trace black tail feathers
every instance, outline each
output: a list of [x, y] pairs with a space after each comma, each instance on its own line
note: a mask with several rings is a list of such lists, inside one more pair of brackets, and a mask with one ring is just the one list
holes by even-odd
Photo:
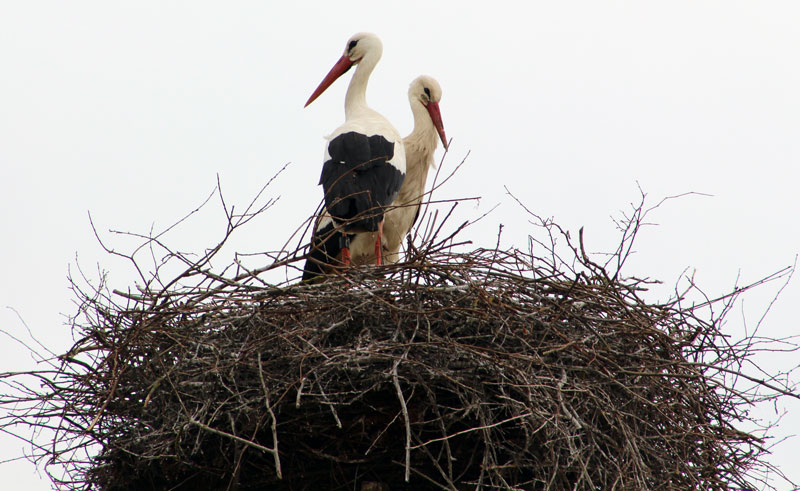
[[349, 237], [336, 230], [332, 221], [329, 224], [315, 231], [312, 239], [311, 246], [303, 271], [302, 281], [310, 281], [323, 275], [330, 273], [333, 267], [340, 264], [340, 255], [343, 247], [347, 247]]

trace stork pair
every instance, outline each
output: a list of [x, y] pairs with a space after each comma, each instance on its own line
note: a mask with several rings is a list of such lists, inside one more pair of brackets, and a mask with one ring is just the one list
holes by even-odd
[[328, 138], [320, 181], [324, 191], [325, 210], [315, 225], [310, 252], [304, 269], [303, 280], [308, 280], [326, 272], [331, 264], [378, 264], [397, 261], [402, 241], [416, 221], [428, 171], [432, 164], [438, 136], [446, 150], [447, 144], [438, 103], [441, 98], [441, 89], [435, 79], [421, 75], [411, 83], [408, 95], [414, 117], [414, 130], [403, 140], [396, 129], [381, 115], [366, 104], [366, 89], [369, 77], [382, 55], [382, 42], [372, 33], [359, 33], [349, 39], [344, 53], [307, 101], [307, 107], [336, 80], [353, 66], [357, 66], [348, 88], [345, 100], [345, 123], [338, 127]]

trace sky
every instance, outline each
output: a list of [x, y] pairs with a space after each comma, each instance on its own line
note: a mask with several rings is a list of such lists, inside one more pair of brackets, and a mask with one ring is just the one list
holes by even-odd
[[[245, 228], [232, 245], [236, 253], [275, 250], [313, 213], [322, 196], [317, 183], [323, 155], [323, 138], [342, 122], [347, 75], [307, 108], [302, 105], [343, 51], [348, 37], [359, 31], [376, 32], [384, 42], [384, 54], [369, 82], [368, 102], [407, 135], [413, 126], [406, 94], [410, 81], [421, 73], [435, 76], [443, 88], [441, 111], [451, 147], [441, 167], [451, 170], [469, 154], [463, 166], [437, 198], [482, 197], [459, 208], [460, 218], [473, 218], [495, 207], [491, 214], [468, 232], [476, 245], [494, 246], [499, 225], [503, 225], [502, 245], [524, 247], [535, 229], [505, 188], [541, 217], [549, 217], [574, 234], [582, 226], [589, 250], [612, 250], [620, 238], [612, 220], [640, 199], [640, 187], [651, 205], [668, 196], [697, 193], [667, 202], [651, 213], [627, 272], [664, 281], [649, 294], [665, 300], [682, 275], [690, 275], [709, 294], [722, 294], [793, 264], [800, 250], [800, 230], [797, 225], [800, 148], [800, 3], [789, 1], [711, 1], [633, 2], [602, 0], [559, 2], [327, 2], [314, 7], [306, 2], [98, 1], [0, 2], [0, 258], [0, 330], [25, 340], [30, 332], [55, 352], [67, 351], [72, 341], [65, 317], [77, 311], [66, 276], [79, 265], [92, 276], [105, 269], [110, 286], [124, 289], [136, 280], [130, 265], [104, 253], [89, 224], [89, 212], [101, 238], [117, 250], [130, 250], [133, 242], [110, 230], [144, 233], [164, 229], [198, 206], [220, 180], [226, 201], [241, 209], [282, 166], [290, 165], [266, 191], [278, 204]], [[767, 459], [800, 484], [799, 468], [800, 403], [786, 401], [753, 409], [752, 415], [769, 422], [783, 415], [772, 435], [781, 442]], [[217, 243], [225, 229], [219, 207], [214, 202], [167, 236], [179, 250], [198, 252]], [[777, 338], [800, 334], [794, 309], [800, 299], [800, 279], [789, 281], [761, 324], [760, 335]], [[747, 294], [732, 312], [724, 329], [734, 335], [755, 327], [784, 283], [774, 282]], [[0, 463], [0, 476], [15, 489], [43, 490], [51, 487], [31, 462]], [[9, 336], [0, 334], [0, 372], [35, 367], [34, 358]], [[22, 442], [0, 434], [0, 460], [14, 459], [26, 450]], [[797, 354], [756, 359], [770, 371], [786, 370], [797, 364]], [[792, 489], [788, 483], [773, 479], [777, 489]]]

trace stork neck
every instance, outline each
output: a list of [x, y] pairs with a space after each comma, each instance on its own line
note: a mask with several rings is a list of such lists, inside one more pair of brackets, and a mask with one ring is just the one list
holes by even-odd
[[436, 148], [436, 141], [438, 135], [427, 110], [423, 104], [416, 100], [412, 100], [411, 105], [414, 121], [414, 126], [412, 131], [407, 138], [424, 144], [432, 150]]
[[361, 60], [358, 64], [355, 72], [349, 84], [345, 99], [345, 118], [348, 119], [360, 112], [369, 108], [366, 101], [366, 91], [369, 78], [380, 57], [371, 56], [368, 52]]

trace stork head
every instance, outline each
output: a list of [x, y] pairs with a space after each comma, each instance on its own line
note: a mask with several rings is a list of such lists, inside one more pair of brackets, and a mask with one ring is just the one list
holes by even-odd
[[416, 104], [421, 104], [427, 111], [445, 149], [449, 148], [444, 129], [439, 105], [442, 95], [442, 90], [438, 82], [432, 77], [426, 75], [422, 75], [413, 80], [410, 85], [408, 94], [412, 107]]
[[343, 54], [307, 101], [304, 107], [308, 106], [332, 84], [337, 79], [346, 72], [354, 65], [359, 63], [365, 58], [372, 59], [375, 64], [382, 54], [382, 44], [379, 38], [375, 34], [363, 32], [354, 35], [348, 40]]

